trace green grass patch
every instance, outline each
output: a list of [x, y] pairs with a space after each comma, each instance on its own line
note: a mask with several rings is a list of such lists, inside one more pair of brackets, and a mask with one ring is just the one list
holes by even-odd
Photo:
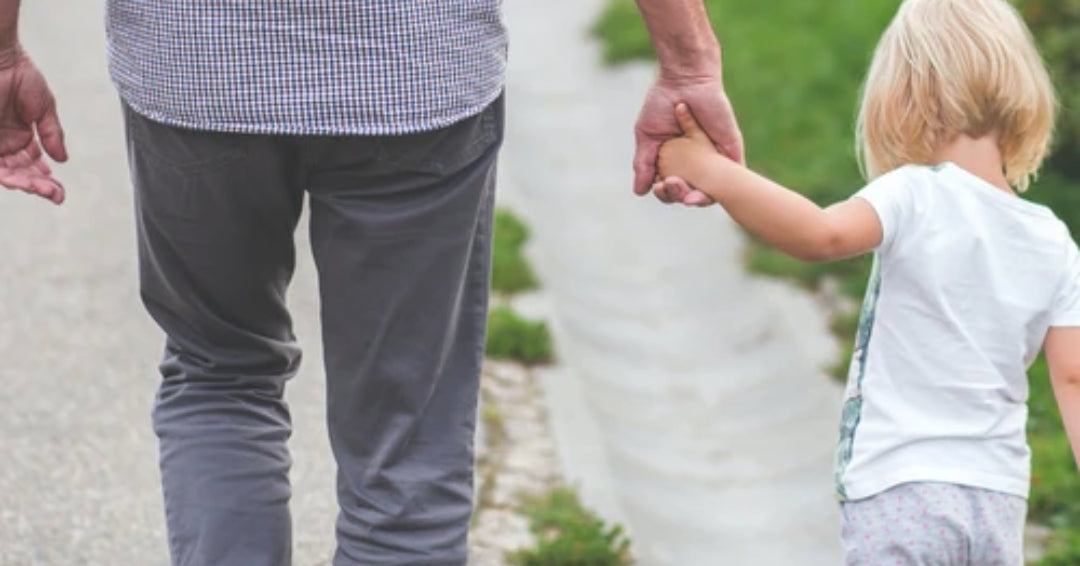
[[492, 289], [498, 293], [513, 294], [535, 289], [539, 285], [534, 272], [523, 254], [523, 247], [529, 236], [527, 227], [509, 211], [499, 210], [495, 212], [492, 258]]
[[543, 498], [528, 502], [522, 509], [531, 522], [530, 527], [537, 540], [535, 547], [518, 550], [507, 555], [508, 562], [520, 566], [625, 566], [631, 564], [630, 542], [619, 525], [609, 525], [595, 514], [582, 506], [575, 492], [568, 489], [557, 489]]
[[593, 35], [602, 39], [602, 56], [606, 63], [613, 64], [635, 59], [649, 59], [655, 56], [649, 37], [648, 32], [635, 4], [632, 0], [619, 0], [610, 2], [592, 29]]
[[1080, 562], [1080, 532], [1073, 530], [1057, 530], [1047, 551], [1047, 555], [1037, 563], [1040, 566], [1077, 566]]
[[1042, 523], [1057, 529], [1080, 528], [1080, 478], [1052, 391], [1045, 360], [1039, 359], [1031, 370], [1031, 394], [1029, 402], [1029, 440], [1036, 464], [1032, 476], [1032, 488], [1029, 502], [1031, 515]]
[[543, 322], [524, 319], [507, 306], [496, 306], [489, 311], [486, 351], [488, 357], [499, 360], [514, 360], [529, 365], [548, 363], [553, 360], [553, 343], [547, 325]]

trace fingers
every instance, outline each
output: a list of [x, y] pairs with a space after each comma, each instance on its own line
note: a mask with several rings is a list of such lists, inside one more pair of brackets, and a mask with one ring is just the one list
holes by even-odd
[[661, 202], [667, 204], [669, 204], [671, 201], [666, 192], [666, 185], [662, 182], [658, 181], [653, 184], [650, 190], [655, 198]]
[[65, 197], [64, 187], [51, 174], [48, 167], [41, 159], [41, 151], [32, 143], [27, 149], [0, 158], [0, 184], [12, 190], [19, 190], [41, 196], [57, 204], [62, 203]]
[[11, 171], [0, 167], [0, 184], [11, 190], [17, 190], [40, 196], [56, 204], [61, 204], [65, 199], [66, 194], [62, 185], [54, 179], [47, 177], [30, 175], [25, 172]]
[[693, 190], [682, 199], [682, 205], [693, 207], [706, 207], [711, 206], [716, 203], [713, 199], [701, 191]]
[[0, 183], [6, 188], [10, 190], [17, 190], [40, 196], [59, 205], [64, 199], [64, 192], [62, 187], [57, 183], [48, 180], [44, 178], [33, 178], [21, 173], [15, 173], [4, 171], [0, 167]]
[[664, 190], [674, 201], [681, 203], [687, 206], [701, 207], [710, 206], [716, 202], [705, 193], [693, 188], [682, 178], [674, 176], [669, 176], [663, 180]]
[[714, 143], [716, 148], [730, 159], [741, 164], [745, 164], [743, 137], [729, 100], [723, 95], [720, 99], [709, 104], [696, 104], [694, 108], [701, 127]]
[[25, 151], [31, 159], [33, 166], [39, 174], [46, 176], [52, 176], [52, 168], [47, 164], [43, 158], [43, 153], [39, 144], [35, 141], [28, 145]]
[[661, 187], [660, 189], [668, 199], [666, 202], [673, 203], [678, 203], [682, 201], [691, 190], [687, 184], [681, 178], [675, 177], [668, 177], [657, 183]]
[[55, 103], [50, 102], [48, 109], [37, 124], [37, 131], [43, 147], [46, 153], [54, 160], [60, 162], [66, 161], [68, 156], [64, 140], [64, 133], [57, 114]]
[[692, 114], [689, 106], [685, 103], [680, 103], [676, 105], [674, 113], [678, 123], [685, 136], [690, 137], [699, 137], [706, 135]]
[[668, 190], [668, 186], [663, 181], [659, 180], [652, 186], [652, 191], [657, 200], [665, 204], [672, 204], [679, 201], [678, 200], [677, 196]]
[[705, 193], [690, 187], [686, 181], [678, 177], [672, 176], [659, 180], [652, 185], [651, 190], [658, 200], [666, 204], [680, 203], [686, 206], [697, 207], [706, 207], [715, 204], [714, 200]]
[[730, 159], [742, 165], [746, 165], [745, 157], [745, 153], [742, 135], [736, 124], [735, 129], [726, 142], [718, 143], [716, 148]]
[[650, 190], [652, 184], [656, 178], [656, 164], [660, 142], [639, 133], [637, 137], [637, 143], [633, 165], [635, 174], [634, 191], [639, 196], [647, 194]]

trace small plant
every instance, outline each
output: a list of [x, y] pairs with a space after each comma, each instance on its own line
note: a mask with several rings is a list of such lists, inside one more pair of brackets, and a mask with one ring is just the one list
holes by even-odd
[[493, 429], [500, 429], [504, 423], [504, 416], [497, 406], [490, 402], [486, 402], [482, 405], [481, 414], [481, 418], [487, 428], [488, 426], [489, 431]]
[[522, 249], [529, 236], [527, 228], [519, 219], [506, 210], [498, 210], [495, 215], [492, 257], [492, 290], [509, 295], [537, 288], [537, 280], [531, 267], [524, 257]]
[[538, 539], [535, 547], [516, 551], [507, 556], [508, 561], [519, 566], [625, 566], [633, 563], [629, 550], [630, 542], [619, 525], [608, 525], [593, 513], [581, 505], [576, 493], [568, 489], [559, 489], [553, 491], [544, 498], [528, 502], [523, 509], [531, 522], [531, 529]]
[[1040, 561], [1036, 563], [1039, 566], [1075, 566], [1080, 563], [1080, 533], [1073, 531], [1067, 531], [1061, 530], [1052, 539], [1046, 555]]
[[545, 323], [526, 320], [505, 305], [492, 308], [489, 314], [486, 347], [488, 357], [503, 360], [515, 360], [528, 365], [534, 365], [550, 362], [553, 358], [553, 348], [551, 335]]

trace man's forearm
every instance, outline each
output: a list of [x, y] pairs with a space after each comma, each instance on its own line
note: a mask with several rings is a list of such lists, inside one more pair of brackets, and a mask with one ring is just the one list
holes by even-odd
[[650, 33], [654, 48], [660, 61], [660, 72], [663, 77], [676, 80], [715, 76], [720, 70], [720, 45], [713, 31], [702, 0], [636, 0]]
[[7, 59], [6, 53], [10, 53], [15, 51], [19, 43], [17, 29], [18, 31], [18, 23], [20, 0], [0, 0], [0, 59]]

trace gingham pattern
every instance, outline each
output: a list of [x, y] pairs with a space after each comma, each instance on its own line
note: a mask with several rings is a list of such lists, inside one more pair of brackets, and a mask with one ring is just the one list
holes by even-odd
[[432, 130], [474, 115], [497, 98], [502, 89], [507, 46], [498, 0], [108, 0], [107, 19], [111, 75], [124, 101], [138, 112], [154, 120], [190, 128], [232, 132], [319, 135], [387, 135]]

